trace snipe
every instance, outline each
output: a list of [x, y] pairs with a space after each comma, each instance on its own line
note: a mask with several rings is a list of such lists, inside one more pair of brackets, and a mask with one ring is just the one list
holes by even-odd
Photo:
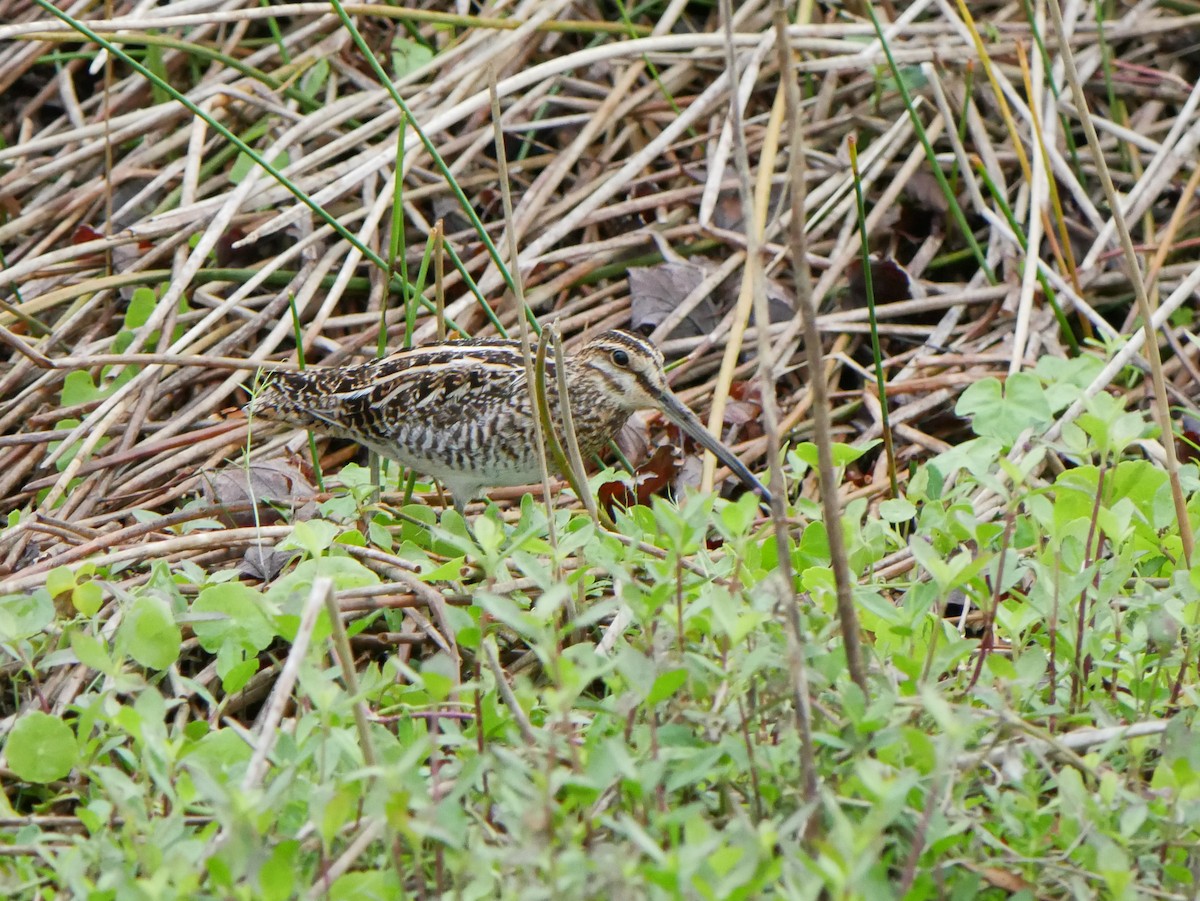
[[[485, 488], [530, 484], [541, 479], [535, 446], [534, 413], [519, 341], [495, 339], [472, 339], [414, 347], [366, 364], [269, 374], [265, 386], [248, 407], [251, 414], [355, 441], [447, 486], [459, 511]], [[658, 409], [767, 501], [770, 495], [756, 477], [710, 433], [668, 387], [659, 350], [633, 333], [614, 330], [599, 334], [566, 358], [566, 382], [576, 436], [585, 459], [605, 446], [636, 409]], [[556, 430], [562, 435], [559, 401], [553, 364], [547, 363], [547, 394]]]

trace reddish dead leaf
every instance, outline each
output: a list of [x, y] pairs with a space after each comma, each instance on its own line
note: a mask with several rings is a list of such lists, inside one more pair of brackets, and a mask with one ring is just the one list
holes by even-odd
[[858, 460], [847, 466], [844, 474], [843, 479], [847, 484], [851, 484], [858, 488], [862, 488], [872, 484], [873, 480], [869, 471], [865, 470], [858, 465]]
[[669, 445], [663, 445], [658, 448], [648, 461], [636, 470], [633, 487], [628, 482], [615, 480], [602, 484], [598, 492], [598, 500], [611, 517], [617, 506], [625, 508], [635, 505], [649, 505], [652, 497], [657, 495], [666, 496], [673, 485], [679, 469], [675, 448]]
[[748, 440], [759, 437], [763, 434], [761, 392], [757, 382], [742, 381], [731, 383], [729, 397], [723, 416], [724, 425], [733, 427], [737, 440]]
[[97, 231], [89, 225], [78, 225], [73, 234], [70, 242], [74, 245], [84, 244], [89, 242], [103, 239], [104, 235]]
[[[70, 239], [72, 245], [77, 246], [104, 239], [104, 235], [88, 225], [80, 225], [74, 231]], [[103, 253], [94, 252], [82, 255], [76, 260], [77, 263], [93, 265], [100, 264], [104, 259]]]
[[6, 221], [18, 217], [21, 211], [20, 205], [17, 199], [10, 194], [0, 194], [0, 221]]
[[1181, 419], [1179, 432], [1176, 442], [1177, 456], [1181, 462], [1192, 462], [1200, 459], [1200, 420], [1189, 414], [1185, 414]]
[[638, 503], [644, 505], [649, 504], [651, 496], [664, 494], [671, 485], [679, 467], [675, 447], [668, 445], [661, 445], [647, 462], [638, 468], [636, 476]]
[[632, 489], [626, 482], [619, 480], [613, 480], [601, 484], [597, 493], [598, 503], [606, 512], [610, 518], [614, 518], [616, 509], [627, 509], [636, 504], [636, 497]]
[[735, 381], [730, 384], [729, 394], [730, 398], [736, 401], [754, 404], [761, 408], [761, 384], [757, 381], [742, 380], [744, 381]]

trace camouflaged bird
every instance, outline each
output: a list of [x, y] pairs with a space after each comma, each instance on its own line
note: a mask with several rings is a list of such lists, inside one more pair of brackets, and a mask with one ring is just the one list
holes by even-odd
[[[466, 502], [480, 496], [485, 488], [532, 484], [542, 478], [535, 443], [535, 413], [519, 341], [489, 338], [441, 342], [397, 351], [379, 360], [352, 366], [273, 372], [247, 408], [251, 415], [314, 430], [335, 437], [351, 439], [447, 486], [461, 514]], [[611, 330], [594, 337], [565, 358], [565, 377], [575, 433], [584, 457], [602, 450], [636, 409], [657, 409], [704, 447], [767, 501], [769, 492], [727, 448], [714, 438], [668, 387], [659, 350], [643, 338], [625, 331]], [[563, 435], [554, 363], [546, 362], [546, 390], [555, 430]]]

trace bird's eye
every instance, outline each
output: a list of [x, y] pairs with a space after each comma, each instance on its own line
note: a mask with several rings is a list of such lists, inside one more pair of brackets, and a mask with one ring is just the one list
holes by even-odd
[[613, 351], [611, 357], [614, 364], [618, 366], [625, 367], [629, 365], [629, 357], [626, 351], [618, 349]]

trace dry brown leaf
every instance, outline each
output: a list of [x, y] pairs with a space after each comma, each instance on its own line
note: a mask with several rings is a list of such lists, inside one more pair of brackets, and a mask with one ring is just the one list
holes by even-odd
[[230, 465], [211, 473], [203, 480], [202, 494], [211, 504], [229, 508], [246, 506], [257, 503], [259, 510], [257, 521], [252, 509], [229, 514], [223, 518], [230, 527], [247, 527], [256, 523], [267, 524], [279, 521], [282, 517], [272, 504], [291, 509], [295, 519], [308, 519], [315, 513], [314, 496], [317, 490], [297, 467], [281, 459], [273, 459], [244, 466]]
[[[665, 262], [654, 267], [632, 268], [628, 270], [631, 299], [631, 328], [646, 335], [664, 321], [703, 280], [710, 268], [693, 262]], [[672, 338], [691, 337], [707, 334], [715, 328], [719, 320], [719, 312], [711, 297], [704, 297], [670, 334]]]

